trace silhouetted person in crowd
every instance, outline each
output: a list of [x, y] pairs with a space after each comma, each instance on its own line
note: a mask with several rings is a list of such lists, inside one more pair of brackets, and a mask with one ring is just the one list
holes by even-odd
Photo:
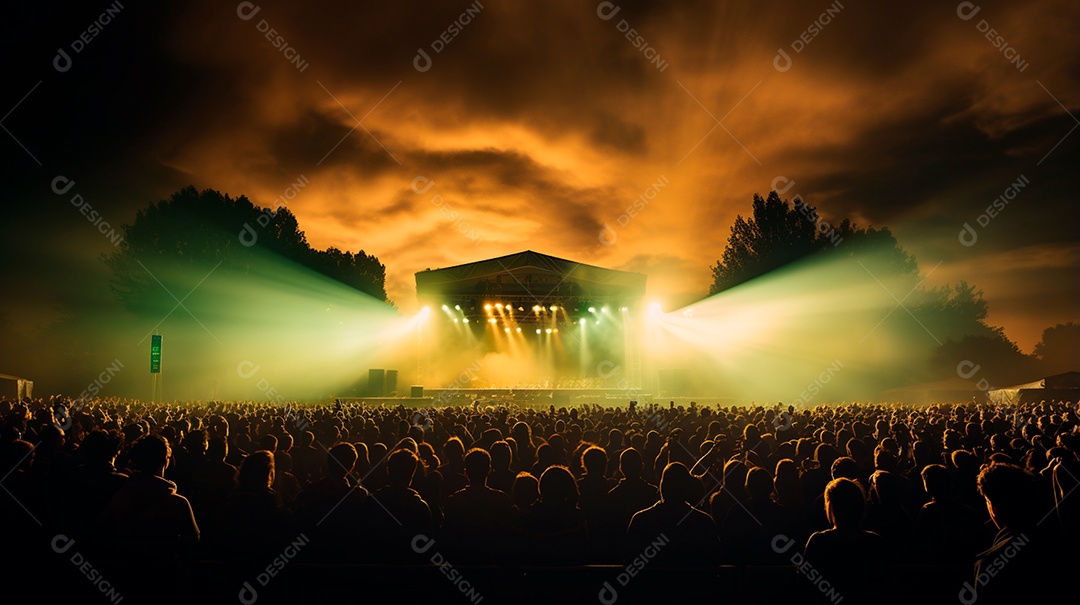
[[[877, 603], [882, 599], [881, 590], [886, 572], [886, 546], [879, 535], [861, 529], [861, 523], [866, 511], [866, 495], [861, 485], [852, 479], [838, 477], [827, 485], [824, 493], [826, 516], [833, 527], [810, 535], [804, 550], [804, 560], [798, 572], [806, 583], [805, 593], [812, 601], [835, 602], [835, 593], [840, 594], [844, 603]], [[811, 569], [817, 572], [816, 579]]]
[[710, 513], [713, 519], [722, 524], [731, 509], [740, 506], [744, 506], [748, 498], [745, 487], [745, 481], [748, 469], [745, 463], [740, 460], [730, 460], [725, 463], [721, 479], [722, 483], [719, 490], [710, 495]]
[[301, 491], [294, 509], [301, 528], [312, 541], [308, 556], [338, 560], [354, 560], [363, 557], [367, 529], [364, 524], [368, 491], [351, 475], [357, 459], [357, 452], [352, 443], [338, 443], [329, 449], [322, 477]]
[[31, 522], [22, 522], [27, 512], [36, 516], [42, 515], [42, 508], [30, 471], [34, 455], [34, 447], [32, 443], [21, 439], [16, 439], [11, 442], [0, 446], [0, 468], [3, 472], [3, 486], [9, 493], [0, 492], [0, 519], [5, 520], [6, 541], [10, 541], [12, 550], [21, 549], [40, 540], [40, 534], [36, 525]]
[[441, 497], [444, 501], [450, 495], [464, 488], [468, 483], [464, 470], [464, 458], [465, 450], [461, 439], [457, 437], [452, 437], [443, 444], [443, 455], [440, 460], [442, 465], [438, 469], [442, 477], [442, 483], [443, 493]]
[[625, 563], [630, 563], [648, 548], [656, 548], [656, 553], [652, 560], [658, 565], [712, 565], [719, 561], [719, 549], [716, 526], [708, 514], [691, 506], [688, 501], [694, 491], [691, 482], [696, 481], [682, 462], [674, 462], [667, 465], [662, 474], [660, 485], [660, 501], [634, 515], [628, 527], [623, 551]]
[[1057, 532], [1040, 524], [1053, 511], [1041, 509], [1034, 475], [1013, 464], [992, 463], [983, 467], [977, 477], [977, 489], [984, 498], [992, 521], [999, 530], [990, 548], [976, 555], [974, 580], [966, 584], [960, 594], [961, 602], [988, 605], [1010, 603], [1045, 603], [1062, 598], [1072, 588], [1069, 573], [1075, 570], [1076, 557], [1063, 557], [1076, 544], [1061, 544]]
[[136, 561], [170, 561], [181, 555], [191, 555], [199, 542], [200, 532], [188, 500], [177, 493], [175, 484], [162, 478], [171, 458], [170, 444], [162, 437], [151, 435], [141, 438], [132, 445], [130, 459], [133, 472], [105, 508], [97, 525], [97, 533], [100, 548], [111, 558]]
[[444, 512], [441, 502], [443, 501], [443, 478], [440, 471], [441, 461], [434, 451], [434, 447], [430, 443], [422, 442], [417, 445], [417, 453], [419, 460], [418, 470], [414, 477], [412, 486], [430, 506], [434, 526], [439, 527], [443, 524]]
[[287, 506], [291, 507], [295, 501], [302, 487], [298, 479], [293, 473], [293, 458], [288, 452], [279, 450], [273, 453], [274, 463], [274, 479], [272, 487], [278, 494], [282, 502]]
[[84, 463], [75, 469], [65, 503], [71, 525], [71, 533], [78, 537], [86, 536], [98, 518], [115, 495], [124, 485], [128, 478], [126, 474], [119, 472], [114, 465], [120, 447], [121, 439], [119, 435], [98, 429], [87, 434], [78, 451]]
[[952, 476], [942, 464], [933, 464], [925, 466], [921, 473], [925, 491], [932, 499], [920, 508], [916, 523], [918, 542], [916, 553], [920, 561], [943, 564], [968, 564], [979, 549], [980, 530], [976, 515], [969, 507], [955, 499], [952, 492]]
[[[585, 473], [578, 482], [579, 496], [579, 507], [585, 516], [586, 522], [591, 531], [590, 557], [598, 558], [603, 549], [599, 541], [608, 539], [601, 527], [605, 523], [603, 505], [608, 493], [615, 485], [615, 480], [606, 476], [608, 460], [605, 450], [597, 446], [587, 446], [580, 457], [581, 465]], [[613, 438], [621, 444], [621, 432]]]
[[517, 558], [522, 562], [541, 565], [578, 564], [585, 562], [588, 533], [584, 515], [578, 507], [578, 491], [575, 479], [566, 467], [553, 466], [545, 470], [539, 481], [540, 500], [531, 505], [514, 524], [518, 539], [515, 545], [518, 551]]
[[540, 500], [539, 480], [530, 473], [523, 471], [517, 474], [512, 487], [511, 496], [512, 504], [514, 511], [515, 524], [530, 508], [535, 503]]
[[443, 532], [448, 552], [454, 559], [463, 563], [491, 564], [501, 561], [504, 555], [505, 541], [512, 518], [512, 507], [510, 496], [504, 492], [490, 488], [486, 483], [490, 468], [490, 455], [484, 449], [472, 448], [465, 456], [464, 463], [469, 485], [450, 496], [446, 505]]
[[290, 452], [293, 459], [293, 473], [302, 486], [317, 478], [324, 466], [325, 454], [319, 449], [314, 446], [315, 436], [313, 432], [309, 430], [301, 432], [295, 447]]
[[513, 452], [509, 443], [504, 440], [497, 440], [492, 445], [490, 451], [492, 469], [488, 479], [488, 485], [510, 495], [516, 473], [512, 470], [513, 462]]
[[864, 524], [865, 528], [879, 535], [884, 541], [892, 563], [909, 563], [914, 545], [911, 540], [914, 529], [914, 522], [906, 508], [903, 479], [898, 475], [889, 471], [879, 470], [871, 474], [869, 505]]
[[523, 421], [519, 421], [512, 426], [511, 434], [516, 444], [514, 459], [515, 468], [519, 471], [527, 471], [531, 469], [535, 461], [536, 449], [532, 437], [531, 427]]
[[296, 533], [292, 523], [292, 515], [285, 507], [280, 496], [273, 488], [276, 472], [274, 454], [267, 450], [260, 450], [248, 455], [241, 464], [238, 474], [238, 487], [225, 505], [220, 526], [222, 550], [228, 557], [256, 561], [273, 557]]
[[412, 550], [411, 543], [417, 535], [432, 537], [434, 529], [430, 507], [415, 490], [410, 487], [419, 463], [417, 455], [411, 450], [402, 448], [392, 452], [386, 461], [388, 485], [372, 494], [366, 502], [367, 516], [370, 523], [374, 552], [378, 552], [378, 561], [390, 563], [419, 562], [424, 560], [422, 556]]
[[634, 514], [651, 506], [659, 500], [658, 488], [643, 479], [642, 474], [644, 466], [642, 457], [638, 450], [632, 447], [623, 450], [619, 458], [619, 470], [622, 477], [602, 499], [601, 511], [595, 528], [590, 524], [590, 535], [595, 537], [599, 551], [597, 555], [603, 562], [610, 563], [618, 561], [622, 553], [622, 544], [631, 520]]
[[745, 482], [747, 501], [731, 509], [721, 525], [719, 535], [725, 562], [742, 565], [785, 564], [785, 559], [772, 548], [771, 541], [777, 534], [792, 535], [795, 528], [790, 512], [773, 500], [774, 485], [772, 477], [766, 469], [754, 466], [747, 474]]

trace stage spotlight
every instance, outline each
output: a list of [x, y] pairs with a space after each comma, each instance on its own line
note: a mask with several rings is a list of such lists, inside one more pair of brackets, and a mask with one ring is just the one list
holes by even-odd
[[588, 312], [592, 313], [596, 313], [596, 308], [594, 307], [589, 307], [588, 310]]
[[516, 332], [519, 333], [523, 332], [522, 331], [522, 330], [519, 326], [517, 329], [516, 327]]
[[459, 319], [457, 318], [455, 318], [453, 319], [454, 323], [459, 323]]
[[491, 318], [490, 320], [489, 318], [489, 323], [493, 324], [497, 323], [497, 319], [493, 318]]
[[424, 306], [421, 310], [421, 314], [422, 316], [426, 316], [430, 313], [430, 309], [428, 306]]
[[601, 308], [602, 313], [609, 313], [609, 308], [606, 306], [605, 306]]
[[536, 329], [536, 334], [540, 334], [541, 332], [541, 330], [540, 329]]
[[558, 307], [555, 305], [553, 305], [549, 307], [549, 310], [554, 312], [558, 310]]
[[545, 328], [545, 333], [550, 334], [552, 333], [552, 329], [550, 328], [546, 329]]
[[497, 303], [496, 302], [495, 307], [497, 310], [501, 310], [503, 309], [503, 305], [501, 303]]
[[454, 309], [460, 311], [461, 309], [460, 305], [456, 305], [455, 304]]
[[596, 320], [595, 325], [600, 325], [600, 320]]
[[447, 311], [449, 310], [449, 307], [445, 304], [444, 304], [441, 306], [442, 310]]
[[624, 307], [626, 306], [622, 307], [621, 306], [621, 311], [624, 312], [628, 312], [628, 307]]
[[492, 306], [490, 303], [484, 305], [484, 309], [487, 311], [491, 311], [493, 307]]
[[583, 328], [586, 324], [586, 319], [583, 318], [579, 320], [579, 326], [580, 324]]
[[662, 313], [662, 309], [660, 303], [656, 302], [648, 304], [647, 311], [649, 316], [654, 318], [659, 317]]
[[503, 329], [505, 333], [510, 333], [510, 331], [511, 331], [509, 327]]
[[469, 323], [469, 319], [467, 318], [462, 319], [463, 323]]
[[559, 330], [557, 328], [553, 328], [555, 329], [552, 329], [552, 333], [558, 333]]
[[542, 307], [538, 305], [534, 305], [532, 308], [532, 309], [535, 313], [539, 313], [542, 309]]

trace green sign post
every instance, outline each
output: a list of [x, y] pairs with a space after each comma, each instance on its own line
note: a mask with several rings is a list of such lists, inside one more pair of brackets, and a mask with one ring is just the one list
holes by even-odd
[[155, 374], [159, 374], [161, 371], [161, 359], [162, 337], [161, 335], [153, 335], [151, 340], [150, 359], [150, 373]]

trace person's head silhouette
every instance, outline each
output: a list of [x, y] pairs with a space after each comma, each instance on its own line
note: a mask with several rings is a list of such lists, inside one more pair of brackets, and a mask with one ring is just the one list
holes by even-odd
[[565, 505], [575, 508], [578, 498], [578, 491], [576, 482], [573, 476], [565, 466], [550, 466], [542, 473], [539, 483], [539, 487], [542, 503], [554, 505]]
[[680, 462], [672, 462], [665, 467], [662, 473], [659, 487], [662, 502], [669, 503], [685, 502], [691, 498], [691, 485], [692, 478], [686, 466]]
[[853, 480], [845, 478], [837, 478], [828, 483], [824, 493], [826, 514], [835, 529], [857, 529], [865, 513], [866, 505], [866, 495], [861, 485]]
[[132, 446], [130, 454], [131, 463], [135, 470], [146, 474], [162, 476], [168, 465], [171, 454], [171, 449], [167, 440], [163, 437], [156, 435], [148, 435], [138, 439]]
[[259, 491], [268, 489], [273, 483], [275, 478], [275, 466], [273, 453], [267, 450], [259, 450], [247, 456], [241, 463], [237, 477], [240, 488], [246, 490]]
[[491, 469], [491, 458], [489, 454], [486, 450], [479, 448], [473, 448], [469, 450], [464, 459], [465, 473], [469, 483], [472, 486], [484, 486]]
[[418, 459], [415, 453], [407, 449], [400, 449], [395, 451], [388, 457], [386, 465], [387, 472], [390, 485], [394, 487], [408, 487], [412, 481], [416, 471], [418, 463]]
[[979, 492], [985, 499], [991, 518], [999, 529], [1010, 528], [1014, 529], [1028, 527], [1035, 523], [1037, 516], [1032, 495], [1034, 491], [1034, 475], [1019, 466], [995, 462], [984, 466], [977, 477], [977, 487]]

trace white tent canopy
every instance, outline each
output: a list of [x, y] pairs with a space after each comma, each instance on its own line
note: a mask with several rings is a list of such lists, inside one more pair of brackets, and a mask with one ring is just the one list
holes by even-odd
[[990, 390], [988, 395], [991, 402], [998, 405], [1007, 405], [1028, 402], [1036, 402], [1046, 400], [1078, 401], [1080, 397], [1080, 372], [1073, 371], [1046, 377], [1027, 383]]
[[4, 379], [16, 381], [17, 385], [17, 400], [20, 401], [32, 398], [33, 382], [27, 379], [7, 374], [0, 373], [0, 379]]

